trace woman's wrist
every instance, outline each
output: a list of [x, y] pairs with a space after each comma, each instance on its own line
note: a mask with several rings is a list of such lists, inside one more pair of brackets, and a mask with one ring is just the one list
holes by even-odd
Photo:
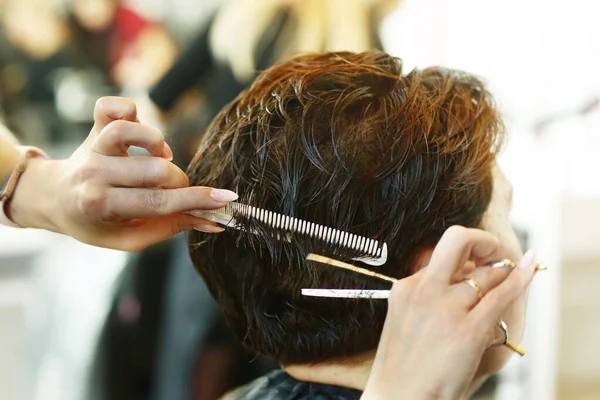
[[33, 158], [29, 160], [27, 167], [20, 177], [18, 182], [12, 195], [5, 206], [6, 215], [12, 221], [19, 226], [25, 228], [34, 228], [58, 231], [56, 222], [61, 208], [55, 205], [57, 184], [55, 177], [57, 176], [58, 162], [42, 158]]
[[4, 180], [8, 178], [13, 169], [18, 162], [19, 158], [18, 143], [10, 131], [0, 122], [0, 186]]

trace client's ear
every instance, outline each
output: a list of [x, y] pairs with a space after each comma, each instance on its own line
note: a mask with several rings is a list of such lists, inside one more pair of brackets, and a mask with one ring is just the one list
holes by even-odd
[[413, 261], [411, 268], [410, 274], [412, 275], [418, 272], [429, 264], [434, 248], [430, 247], [422, 249], [418, 252]]

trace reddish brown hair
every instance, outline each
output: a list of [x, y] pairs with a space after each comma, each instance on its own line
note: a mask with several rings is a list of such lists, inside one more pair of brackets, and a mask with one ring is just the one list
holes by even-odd
[[[483, 83], [467, 73], [441, 68], [430, 68], [403, 75], [400, 60], [380, 51], [359, 53], [330, 53], [299, 57], [268, 69], [213, 120], [188, 171], [191, 184], [227, 188], [239, 192], [241, 202], [385, 241], [391, 253], [387, 263], [377, 271], [397, 277], [407, 277], [417, 251], [435, 244], [450, 225], [478, 226], [492, 196], [491, 168], [504, 133], [501, 120]], [[213, 237], [194, 232], [190, 237], [192, 260], [225, 312], [231, 326], [246, 346], [258, 353], [276, 358], [284, 364], [313, 362], [356, 355], [376, 347], [386, 312], [386, 301], [342, 300], [303, 298], [299, 292], [304, 287], [375, 288], [382, 285], [358, 275], [305, 262], [306, 245], [275, 240], [267, 233], [255, 235], [231, 230]]]

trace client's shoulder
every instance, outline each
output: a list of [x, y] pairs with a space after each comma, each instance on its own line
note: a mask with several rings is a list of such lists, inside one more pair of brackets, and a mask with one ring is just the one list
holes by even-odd
[[329, 385], [299, 381], [292, 377], [282, 370], [277, 370], [259, 378], [250, 383], [227, 394], [220, 399], [223, 400], [310, 400], [358, 400], [361, 395], [360, 391]]
[[266, 375], [262, 376], [247, 384], [239, 388], [233, 390], [223, 396], [220, 400], [242, 400], [263, 399], [267, 400], [284, 399], [283, 395], [280, 391], [280, 386], [283, 390], [285, 386], [284, 382], [285, 376], [289, 376], [283, 371], [277, 370]]

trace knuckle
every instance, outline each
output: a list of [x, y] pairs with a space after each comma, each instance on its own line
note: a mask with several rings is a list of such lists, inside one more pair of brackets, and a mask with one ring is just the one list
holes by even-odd
[[453, 225], [446, 230], [443, 236], [461, 241], [465, 241], [468, 237], [468, 232], [469, 232], [468, 228], [458, 225]]
[[114, 140], [120, 140], [124, 139], [127, 131], [126, 126], [128, 121], [120, 120], [114, 120], [107, 125], [104, 129], [104, 133], [109, 136]]
[[490, 233], [486, 232], [487, 233], [489, 234], [489, 240], [494, 244], [492, 245], [496, 248], [500, 248], [501, 246], [500, 240], [499, 237]]
[[107, 206], [107, 201], [108, 197], [106, 191], [96, 187], [92, 187], [89, 185], [84, 185], [81, 191], [80, 197], [79, 206], [83, 214], [88, 217], [101, 219], [106, 216]]
[[161, 214], [165, 214], [167, 210], [167, 206], [168, 206], [166, 193], [162, 190], [151, 190], [147, 192], [145, 199], [146, 205], [151, 209]]
[[156, 186], [162, 183], [169, 174], [169, 166], [166, 160], [159, 158], [150, 158], [149, 163], [144, 173], [144, 183], [146, 187], [151, 186]]
[[80, 164], [77, 170], [77, 176], [80, 182], [86, 182], [98, 177], [101, 173], [103, 169], [101, 165], [91, 157], [88, 157], [84, 162]]
[[81, 166], [78, 171], [78, 175], [79, 181], [84, 182], [88, 181], [96, 177], [98, 173], [98, 168], [97, 168], [92, 164], [88, 163]]
[[120, 120], [116, 120], [111, 122], [103, 128], [99, 135], [105, 143], [113, 145], [121, 145], [125, 150], [125, 145], [127, 144], [128, 140], [127, 136], [128, 132], [125, 126], [126, 121]]

